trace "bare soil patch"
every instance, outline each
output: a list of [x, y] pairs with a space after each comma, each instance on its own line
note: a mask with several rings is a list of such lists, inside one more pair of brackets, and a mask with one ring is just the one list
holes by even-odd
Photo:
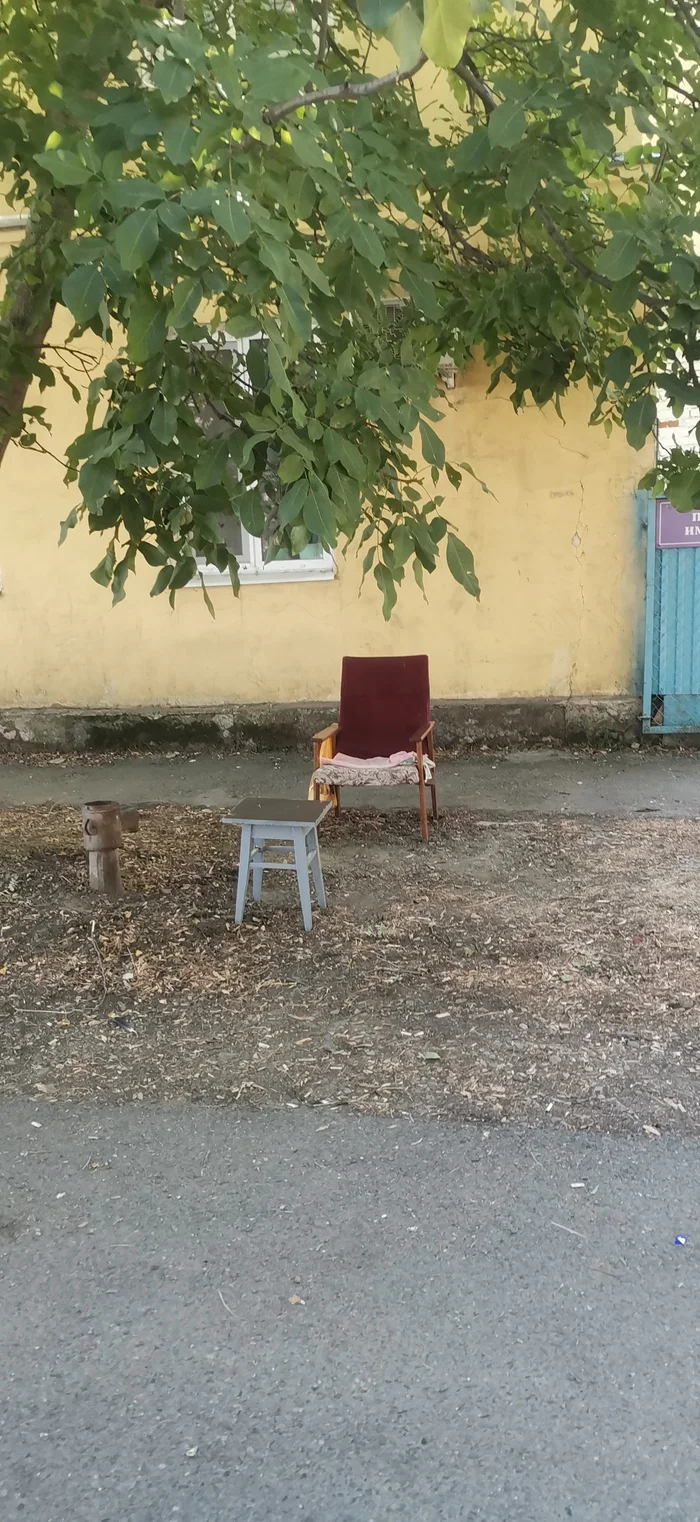
[[693, 1133], [700, 1130], [700, 960], [697, 937], [700, 824], [692, 821], [544, 818], [503, 821], [454, 810], [440, 823], [428, 848], [421, 846], [414, 812], [383, 815], [355, 812], [323, 827], [322, 846], [330, 908], [304, 936], [291, 877], [267, 877], [265, 903], [237, 928], [230, 907], [239, 837], [211, 811], [172, 806], [150, 810], [122, 854], [126, 897], [114, 908], [88, 893], [77, 811], [53, 806], [0, 813], [0, 1094], [31, 1094], [40, 1099], [193, 1099], [216, 1103], [348, 1106], [357, 1112], [563, 1125], [569, 1128]]

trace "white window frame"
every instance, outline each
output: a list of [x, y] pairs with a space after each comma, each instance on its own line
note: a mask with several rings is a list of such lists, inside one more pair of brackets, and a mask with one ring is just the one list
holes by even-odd
[[[336, 568], [333, 554], [322, 546], [320, 555], [307, 559], [293, 558], [265, 562], [262, 541], [251, 535], [241, 526], [243, 552], [239, 564], [239, 580], [241, 585], [265, 585], [295, 582], [328, 581], [335, 579]], [[201, 555], [197, 559], [197, 575], [188, 585], [193, 588], [201, 587], [202, 582], [208, 587], [232, 584], [229, 570], [221, 571]], [[237, 339], [226, 337], [224, 347], [242, 355], [246, 355], [251, 339]]]
[[[295, 582], [326, 581], [335, 579], [335, 562], [332, 554], [322, 548], [320, 555], [310, 559], [282, 559], [265, 562], [262, 541], [255, 538], [242, 529], [243, 555], [239, 561], [239, 580], [241, 585], [256, 585]], [[188, 585], [200, 588], [202, 580], [206, 586], [230, 585], [230, 574], [228, 570], [220, 571], [202, 557], [198, 557], [198, 576]]]

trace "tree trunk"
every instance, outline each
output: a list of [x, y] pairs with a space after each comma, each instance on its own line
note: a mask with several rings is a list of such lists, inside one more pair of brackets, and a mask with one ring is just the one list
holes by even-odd
[[17, 432], [28, 389], [35, 378], [43, 347], [52, 322], [58, 298], [57, 284], [53, 278], [46, 280], [45, 261], [51, 254], [51, 246], [59, 243], [70, 229], [74, 214], [73, 203], [64, 192], [56, 192], [52, 198], [51, 212], [31, 219], [21, 243], [11, 252], [7, 265], [7, 287], [0, 309], [0, 465], [11, 440]]

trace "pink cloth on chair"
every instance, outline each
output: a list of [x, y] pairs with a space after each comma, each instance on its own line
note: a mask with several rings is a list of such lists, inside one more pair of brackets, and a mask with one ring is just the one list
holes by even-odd
[[[419, 779], [416, 753], [408, 751], [398, 751], [387, 757], [359, 758], [340, 752], [323, 760], [313, 775], [313, 783], [330, 786], [389, 786], [397, 784], [416, 784]], [[426, 783], [431, 783], [435, 767], [432, 759], [423, 755], [423, 775]]]
[[337, 767], [379, 770], [388, 769], [408, 763], [415, 763], [415, 752], [405, 751], [398, 751], [387, 757], [358, 758], [339, 751], [331, 758], [321, 764], [328, 764]]

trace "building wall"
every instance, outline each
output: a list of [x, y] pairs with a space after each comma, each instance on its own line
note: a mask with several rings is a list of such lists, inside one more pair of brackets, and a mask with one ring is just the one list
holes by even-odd
[[[644, 598], [643, 560], [634, 486], [648, 459], [629, 450], [621, 432], [607, 440], [601, 429], [589, 429], [590, 394], [586, 389], [569, 398], [564, 426], [552, 409], [514, 414], [504, 388], [486, 399], [487, 372], [477, 363], [458, 378], [441, 429], [451, 461], [467, 460], [495, 493], [489, 497], [467, 476], [458, 494], [448, 487], [444, 511], [474, 552], [483, 595], [478, 605], [455, 584], [444, 567], [426, 581], [428, 601], [424, 603], [410, 572], [391, 621], [386, 625], [373, 579], [360, 591], [359, 560], [351, 547], [333, 582], [244, 586], [237, 601], [225, 586], [210, 589], [217, 616], [213, 622], [197, 589], [180, 592], [174, 613], [164, 598], [150, 600], [151, 568], [129, 580], [126, 600], [117, 607], [88, 574], [104, 552], [100, 538], [79, 526], [58, 549], [59, 524], [76, 500], [75, 490], [64, 487], [58, 461], [10, 447], [0, 474], [0, 706], [33, 707], [60, 705], [98, 708], [332, 699], [336, 696], [342, 655], [428, 651], [435, 697], [490, 698], [629, 694], [638, 690], [638, 661]], [[48, 396], [54, 434], [47, 440], [57, 456], [84, 424], [61, 381]]]

